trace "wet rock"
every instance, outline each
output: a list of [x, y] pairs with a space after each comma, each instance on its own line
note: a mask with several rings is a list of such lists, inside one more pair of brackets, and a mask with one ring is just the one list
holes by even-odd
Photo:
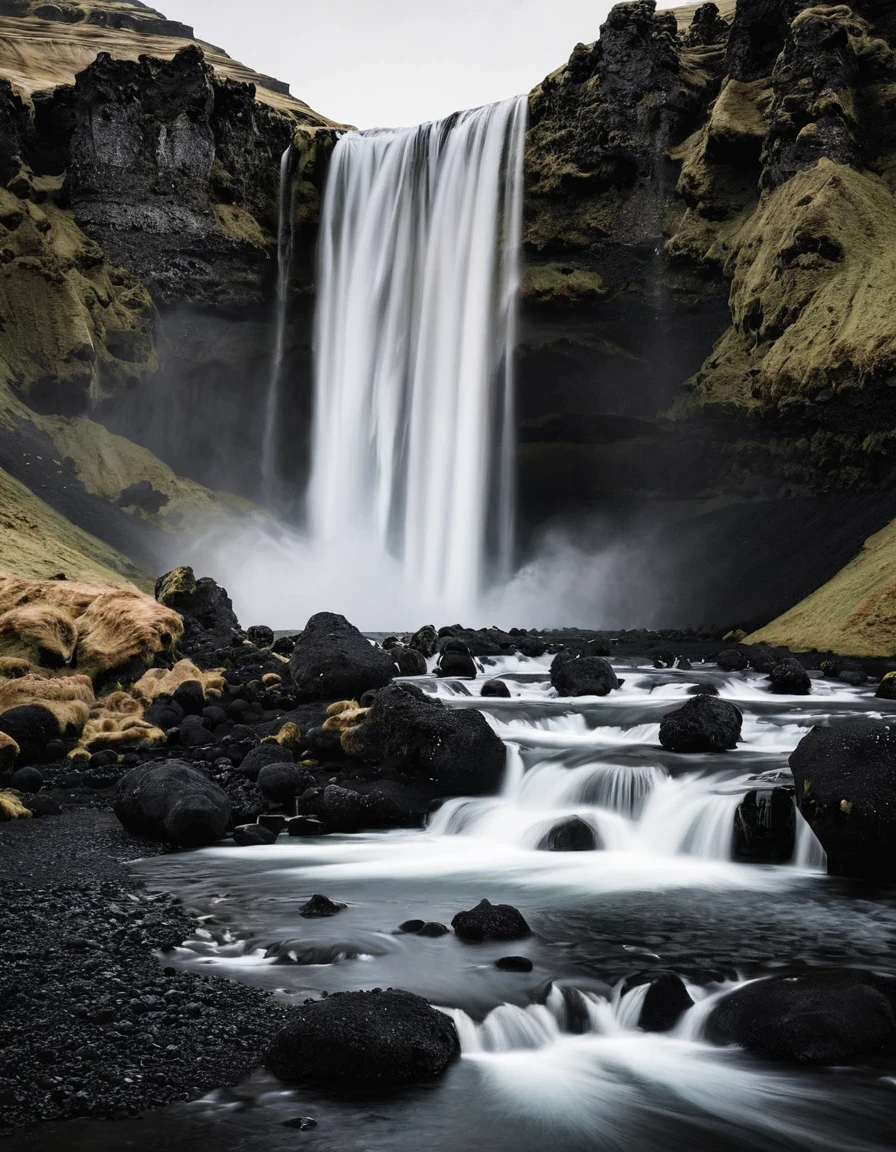
[[[881, 681], [875, 694], [876, 698], [888, 700], [896, 700], [896, 672], [892, 672], [885, 675]], [[2, 717], [0, 717], [0, 723], [2, 723]]]
[[495, 967], [502, 971], [522, 973], [528, 973], [532, 971], [534, 966], [532, 961], [526, 957], [518, 956], [508, 956], [498, 959], [495, 963]]
[[310, 1117], [296, 1117], [283, 1122], [282, 1126], [287, 1128], [294, 1129], [301, 1131], [309, 1131], [317, 1126], [317, 1121]]
[[732, 672], [737, 672], [745, 670], [748, 666], [748, 659], [741, 651], [734, 649], [723, 651], [719, 654], [716, 661], [720, 670]]
[[290, 660], [290, 670], [299, 700], [327, 700], [358, 699], [365, 691], [385, 686], [393, 678], [395, 667], [391, 655], [371, 645], [361, 632], [340, 615], [326, 612], [312, 616], [296, 644]]
[[270, 814], [262, 814], [258, 816], [257, 823], [273, 832], [276, 838], [286, 829], [288, 818], [282, 814], [276, 813]]
[[664, 715], [661, 721], [659, 737], [662, 747], [669, 751], [684, 753], [696, 753], [717, 752], [735, 748], [741, 737], [742, 715], [739, 709], [731, 703], [709, 695], [701, 694], [691, 698], [683, 707]]
[[862, 686], [867, 682], [868, 677], [863, 667], [859, 661], [847, 658], [835, 657], [821, 663], [821, 670], [826, 678], [836, 680], [852, 686]]
[[435, 670], [437, 677], [475, 679], [477, 672], [476, 664], [466, 644], [459, 640], [449, 637], [440, 644], [440, 656]]
[[735, 811], [734, 826], [734, 854], [737, 859], [758, 863], [781, 864], [789, 862], [793, 857], [795, 846], [796, 824], [796, 809], [794, 795], [790, 788], [779, 787], [764, 789], [754, 789], [747, 793]]
[[720, 1002], [707, 1020], [707, 1037], [714, 1043], [737, 1044], [764, 1059], [803, 1064], [838, 1064], [892, 1049], [896, 1039], [894, 1008], [896, 980], [860, 970], [835, 969], [811, 972], [804, 975], [761, 980], [742, 987]]
[[264, 765], [259, 771], [256, 782], [258, 787], [267, 798], [282, 805], [305, 790], [307, 782], [306, 773], [292, 762], [278, 762]]
[[437, 653], [440, 635], [432, 625], [427, 625], [417, 631], [408, 642], [408, 647], [421, 653], [425, 658], [429, 658]]
[[193, 847], [212, 843], [224, 837], [231, 817], [231, 805], [224, 791], [204, 773], [181, 761], [172, 760], [145, 764], [131, 770], [118, 782], [114, 810], [124, 828], [135, 835], [188, 847]]
[[504, 778], [506, 755], [504, 745], [478, 710], [450, 709], [412, 684], [394, 684], [380, 691], [373, 702], [365, 722], [351, 732], [353, 754], [374, 763], [388, 763], [400, 772], [427, 782], [437, 796], [488, 794], [498, 790]]
[[292, 1010], [286, 1023], [264, 1055], [265, 1067], [284, 1082], [311, 1078], [319, 1080], [387, 1087], [440, 1076], [460, 1054], [460, 1044], [453, 1022], [423, 999], [406, 991], [341, 992]]
[[846, 719], [834, 722], [828, 727], [815, 727], [801, 741], [790, 757], [798, 807], [827, 853], [829, 873], [877, 881], [896, 879], [896, 727], [872, 719]]
[[621, 685], [608, 660], [602, 657], [577, 657], [562, 651], [554, 658], [551, 668], [551, 683], [559, 695], [565, 697], [575, 697], [592, 695], [605, 696]]
[[39, 793], [43, 785], [43, 777], [41, 772], [35, 767], [26, 766], [18, 769], [13, 774], [9, 784], [11, 789], [28, 794], [34, 794]]
[[315, 816], [329, 832], [344, 833], [354, 833], [370, 826], [368, 808], [365, 797], [356, 791], [336, 785], [329, 785], [322, 790], [314, 790], [312, 794], [306, 793], [300, 799], [299, 803], [302, 813]]
[[399, 927], [399, 932], [406, 934], [419, 934], [425, 925], [425, 921], [418, 919], [412, 919], [402, 923]]
[[257, 625], [248, 627], [246, 634], [248, 641], [255, 646], [259, 648], [269, 648], [273, 646], [275, 638], [273, 630], [266, 626], [262, 625]]
[[326, 729], [320, 726], [314, 726], [305, 733], [304, 741], [305, 749], [310, 756], [323, 763], [344, 760], [347, 754], [343, 748], [341, 739], [342, 731]]
[[593, 851], [599, 847], [598, 838], [593, 828], [585, 821], [576, 815], [554, 825], [549, 832], [538, 845], [539, 850], [544, 850], [554, 852]]
[[240, 825], [233, 830], [233, 841], [240, 846], [250, 846], [269, 845], [276, 842], [277, 835], [268, 828], [260, 824], [250, 824]]
[[693, 696], [707, 695], [712, 696], [719, 696], [719, 689], [713, 684], [709, 682], [692, 685], [688, 690], [688, 695]]
[[303, 837], [320, 836], [327, 833], [322, 821], [315, 817], [302, 815], [290, 819], [287, 823], [287, 834], [292, 837]]
[[511, 692], [507, 684], [503, 680], [497, 679], [486, 681], [482, 686], [480, 696], [486, 698], [511, 698]]
[[427, 665], [426, 660], [422, 653], [413, 648], [401, 645], [390, 647], [389, 652], [398, 666], [399, 674], [404, 677], [421, 676], [427, 674]]
[[239, 772], [253, 781], [257, 781], [261, 770], [266, 767], [279, 764], [294, 765], [294, 760], [290, 751], [276, 742], [264, 742], [250, 749], [239, 765]]
[[494, 905], [484, 898], [474, 909], [456, 914], [452, 921], [452, 926], [460, 939], [471, 942], [479, 942], [489, 940], [512, 940], [521, 939], [531, 935], [531, 930], [521, 913], [511, 905]]
[[26, 764], [44, 762], [46, 746], [60, 735], [59, 725], [53, 713], [40, 705], [25, 705], [9, 709], [0, 715], [0, 731], [8, 735], [20, 747], [17, 762]]
[[423, 937], [432, 938], [439, 938], [450, 933], [450, 929], [445, 925], [438, 922], [426, 922], [419, 930], [418, 934]]
[[810, 695], [812, 690], [810, 676], [796, 658], [789, 658], [775, 665], [769, 674], [770, 689], [773, 693], [791, 695]]
[[326, 918], [334, 916], [347, 907], [345, 903], [335, 902], [323, 895], [315, 894], [299, 909], [299, 915], [304, 918]]
[[642, 1030], [650, 1032], [668, 1032], [676, 1025], [683, 1014], [693, 1006], [694, 1002], [680, 977], [672, 973], [664, 973], [651, 982], [641, 1009], [638, 1025]]

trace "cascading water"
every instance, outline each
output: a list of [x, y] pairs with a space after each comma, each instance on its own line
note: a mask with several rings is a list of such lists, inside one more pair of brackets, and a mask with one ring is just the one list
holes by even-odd
[[294, 201], [293, 192], [293, 169], [294, 149], [291, 143], [281, 157], [278, 232], [278, 261], [274, 345], [266, 401], [262, 448], [262, 496], [269, 507], [277, 507], [277, 477], [279, 473], [278, 428], [288, 300], [288, 290], [293, 244]]
[[393, 554], [435, 608], [450, 594], [453, 603], [473, 605], [486, 579], [506, 579], [512, 564], [515, 454], [513, 361], [522, 205], [522, 163], [528, 98], [520, 97], [410, 129], [368, 131], [344, 135], [334, 150], [323, 209], [316, 332], [315, 404], [308, 506], [312, 535], [319, 541], [348, 536], [375, 554]]

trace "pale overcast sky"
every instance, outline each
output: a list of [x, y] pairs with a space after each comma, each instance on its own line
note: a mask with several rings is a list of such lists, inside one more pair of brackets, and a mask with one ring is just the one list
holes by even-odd
[[[196, 36], [221, 47], [248, 66], [291, 83], [292, 93], [326, 116], [363, 127], [412, 124], [527, 91], [567, 59], [576, 42], [592, 42], [612, 4], [609, 0], [315, 0], [153, 0], [153, 5], [171, 19], [194, 25]], [[674, 0], [660, 0], [659, 8], [675, 7]]]

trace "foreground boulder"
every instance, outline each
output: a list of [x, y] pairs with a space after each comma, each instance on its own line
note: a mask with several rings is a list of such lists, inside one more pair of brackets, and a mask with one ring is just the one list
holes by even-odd
[[734, 826], [734, 855], [737, 859], [757, 863], [780, 864], [790, 861], [794, 855], [796, 831], [796, 808], [793, 792], [790, 788], [777, 787], [762, 789], [754, 789], [747, 793], [735, 811]]
[[661, 721], [659, 737], [661, 745], [665, 750], [682, 753], [698, 753], [719, 752], [735, 748], [741, 737], [742, 713], [734, 704], [711, 695], [701, 694], [693, 697], [682, 707], [664, 715]]
[[196, 578], [193, 569], [188, 566], [179, 566], [159, 578], [155, 586], [155, 598], [159, 603], [176, 611], [183, 619], [184, 632], [180, 647], [186, 654], [193, 654], [205, 648], [218, 648], [226, 646], [241, 636], [238, 620], [227, 592], [209, 577]]
[[494, 905], [484, 898], [475, 908], [456, 914], [452, 921], [452, 926], [459, 938], [469, 942], [480, 942], [490, 940], [500, 941], [521, 939], [531, 935], [531, 929], [520, 912], [512, 906], [502, 904]]
[[875, 694], [876, 698], [888, 700], [896, 700], [896, 672], [890, 672], [885, 675], [881, 681]]
[[426, 694], [416, 686], [405, 683], [391, 685], [378, 692], [361, 725], [342, 733], [343, 746], [362, 758], [390, 766], [431, 783], [437, 796], [492, 794], [499, 789], [504, 777], [506, 754], [504, 745], [479, 711], [472, 709], [452, 709]]
[[619, 688], [621, 684], [608, 660], [602, 657], [592, 656], [576, 657], [569, 653], [561, 652], [554, 658], [551, 668], [551, 682], [559, 696], [574, 697], [591, 695], [606, 696], [613, 690]]
[[276, 1036], [264, 1056], [264, 1066], [281, 1080], [291, 1081], [309, 1078], [333, 1082], [386, 1087], [439, 1077], [460, 1054], [460, 1044], [453, 1021], [422, 998], [401, 990], [344, 992], [293, 1009], [286, 1024]]
[[714, 1043], [737, 1044], [765, 1059], [806, 1064], [837, 1064], [871, 1054], [893, 1050], [896, 1039], [896, 1020], [893, 1015], [896, 980], [860, 970], [836, 969], [819, 971], [795, 977], [779, 977], [753, 982], [733, 992], [714, 1008], [707, 1021], [707, 1037]]
[[325, 700], [358, 699], [368, 690], [382, 687], [389, 683], [397, 671], [392, 655], [374, 646], [342, 615], [324, 612], [311, 617], [296, 644], [290, 660], [290, 670], [299, 700]]
[[511, 698], [512, 694], [506, 682], [500, 679], [494, 679], [485, 682], [482, 686], [480, 693], [481, 697], [488, 698]]
[[6, 734], [17, 747], [20, 763], [42, 762], [46, 759], [45, 752], [47, 745], [59, 737], [60, 733], [59, 723], [52, 711], [40, 705], [24, 705], [12, 708], [0, 714], [0, 733]]
[[125, 829], [134, 835], [187, 847], [206, 845], [221, 839], [226, 833], [231, 817], [231, 806], [227, 796], [221, 788], [202, 772], [181, 761], [172, 760], [159, 763], [145, 764], [131, 770], [118, 783], [114, 810]]
[[871, 719], [849, 719], [824, 727], [814, 727], [792, 753], [789, 762], [794, 778], [798, 806], [827, 853], [829, 873], [873, 880], [891, 880], [896, 878], [896, 727]]

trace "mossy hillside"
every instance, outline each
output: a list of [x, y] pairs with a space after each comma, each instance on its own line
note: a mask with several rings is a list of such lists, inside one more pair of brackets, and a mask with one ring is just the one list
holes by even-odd
[[112, 393], [116, 388], [134, 386], [152, 375], [158, 367], [155, 346], [155, 311], [148, 293], [134, 276], [107, 264], [98, 245], [87, 237], [56, 201], [58, 190], [53, 181], [35, 181], [21, 177], [22, 197], [0, 188], [0, 314], [3, 318], [3, 353], [0, 359], [0, 380], [37, 409], [76, 412]]
[[73, 579], [110, 582], [121, 585], [135, 584], [148, 590], [152, 588], [152, 578], [120, 553], [78, 528], [4, 471], [0, 469], [0, 570], [33, 579], [45, 579], [62, 572]]
[[896, 199], [884, 178], [823, 159], [813, 168], [799, 173], [780, 188], [764, 193], [756, 213], [740, 228], [724, 270], [731, 276], [732, 328], [723, 338], [694, 382], [702, 406], [724, 405], [761, 411], [802, 400], [839, 398], [850, 390], [883, 387], [896, 372]]
[[802, 602], [761, 630], [748, 638], [747, 642], [786, 645], [796, 650], [818, 649], [856, 655], [893, 655], [896, 651], [896, 520], [867, 541], [861, 553], [844, 569]]

